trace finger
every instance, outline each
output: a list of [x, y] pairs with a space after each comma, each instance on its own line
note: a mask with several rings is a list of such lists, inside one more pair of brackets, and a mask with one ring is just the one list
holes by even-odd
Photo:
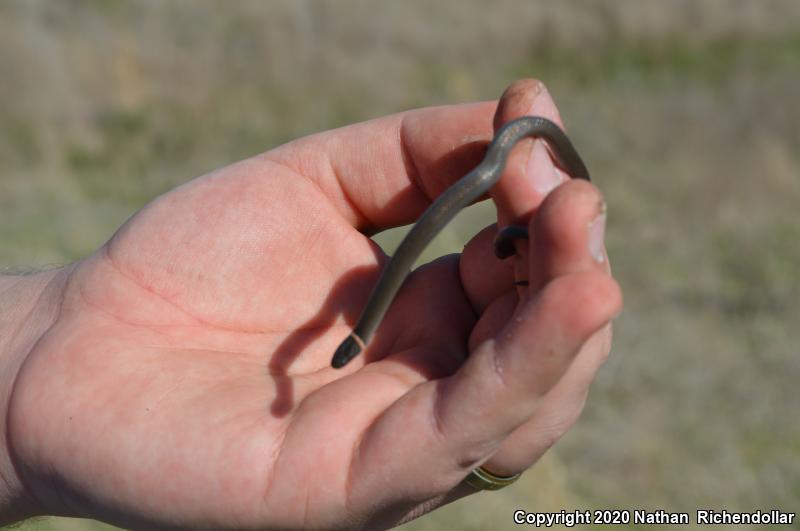
[[468, 348], [469, 352], [475, 351], [481, 344], [497, 335], [498, 331], [502, 330], [511, 320], [520, 302], [520, 300], [515, 290], [509, 290], [492, 301], [485, 309], [471, 331], [468, 342]]
[[[616, 312], [620, 301], [619, 287], [611, 278], [603, 273], [589, 272], [559, 277], [548, 284], [536, 297], [522, 304], [509, 323], [491, 342], [486, 342], [474, 352], [463, 370], [462, 378], [455, 379], [440, 410], [440, 423], [446, 425], [464, 421], [473, 416], [494, 428], [494, 435], [501, 439], [526, 420], [537, 409], [540, 400], [560, 379], [585, 341], [609, 321]], [[485, 437], [487, 432], [478, 421], [477, 432]]]
[[492, 457], [482, 465], [495, 474], [502, 476], [510, 476], [527, 469], [537, 462], [546, 451], [561, 438], [578, 419], [583, 409], [591, 384], [610, 351], [611, 337], [610, 323], [597, 332], [585, 343], [564, 375], [543, 398], [540, 405], [531, 418], [511, 433]]
[[[593, 273], [563, 276], [548, 285], [536, 299], [528, 302], [495, 341], [486, 342], [474, 352], [457, 374], [451, 377], [419, 385], [397, 402], [375, 421], [357, 448], [359, 471], [381, 467], [383, 477], [394, 478], [398, 487], [427, 496], [433, 496], [452, 487], [470, 470], [490, 456], [507, 436], [529, 418], [539, 405], [542, 399], [562, 375], [582, 344], [614, 315], [619, 305], [619, 288], [606, 273]], [[387, 447], [395, 458], [390, 463], [386, 463]]]
[[[499, 228], [511, 225], [524, 225], [549, 192], [568, 178], [555, 164], [545, 141], [541, 139], [526, 139], [511, 152], [501, 180], [492, 190], [491, 195], [497, 206]], [[545, 117], [563, 127], [559, 113], [549, 93], [543, 83], [537, 80], [527, 79], [515, 82], [508, 88], [500, 99], [494, 119], [495, 129], [499, 129], [506, 123], [521, 116], [529, 115]], [[522, 240], [515, 240], [514, 244], [517, 249], [516, 258], [511, 261], [517, 280], [527, 280], [528, 262], [526, 242]], [[529, 291], [521, 287], [518, 291], [521, 297], [525, 297]]]
[[[553, 279], [564, 275], [594, 271], [605, 272], [605, 256], [602, 250], [603, 227], [605, 219], [605, 204], [599, 191], [590, 183], [583, 181], [571, 181], [565, 183], [547, 196], [530, 222], [529, 257], [529, 291], [534, 294]], [[542, 404], [530, 420], [513, 432], [494, 456], [486, 464], [488, 469], [499, 475], [510, 475], [530, 467], [569, 427], [579, 416], [591, 381], [610, 350], [610, 327], [605, 327], [585, 344], [563, 377], [543, 400]]]
[[414, 222], [440, 193], [475, 167], [481, 160], [492, 135], [492, 117], [497, 102], [483, 102], [414, 110], [305, 137], [265, 153], [261, 158], [266, 164], [279, 163], [313, 182], [353, 226], [366, 233]]
[[606, 205], [600, 192], [594, 185], [585, 181], [576, 180], [565, 183], [554, 191], [546, 198], [529, 224], [530, 239], [521, 246], [528, 246], [528, 275], [530, 293], [535, 293], [551, 280], [559, 276], [576, 272], [596, 270], [605, 272], [606, 258], [603, 248], [603, 242], [606, 213]]
[[[514, 267], [519, 270], [516, 280], [528, 282], [529, 286], [520, 288], [524, 295], [535, 294], [544, 284], [561, 275], [590, 270], [606, 271], [607, 262], [602, 246], [605, 217], [605, 204], [599, 191], [590, 183], [576, 180], [565, 183], [546, 198], [530, 222], [528, 242], [521, 242], [519, 247], [526, 250], [527, 259], [521, 260], [499, 260], [494, 257], [490, 237], [494, 227], [487, 227], [467, 244], [461, 257], [460, 270], [464, 290], [477, 313], [481, 316], [470, 338], [470, 345], [474, 346], [496, 333], [509, 318], [508, 304], [517, 297], [504, 297], [515, 285]], [[502, 298], [504, 302], [499, 308], [496, 303]], [[525, 271], [520, 264], [530, 264]]]
[[459, 272], [464, 291], [476, 314], [481, 315], [489, 304], [500, 296], [514, 288], [514, 263], [510, 260], [500, 260], [495, 256], [493, 243], [496, 232], [496, 225], [494, 224], [483, 229], [465, 245], [459, 263]]
[[[511, 153], [501, 180], [493, 189], [491, 194], [498, 208], [498, 227], [524, 222], [546, 195], [566, 178], [565, 174], [557, 168], [552, 159], [546, 143], [543, 139], [525, 139]], [[495, 129], [514, 119], [527, 115], [544, 117], [563, 127], [559, 113], [549, 93], [543, 83], [537, 80], [527, 79], [515, 82], [505, 92], [501, 98], [494, 119]]]

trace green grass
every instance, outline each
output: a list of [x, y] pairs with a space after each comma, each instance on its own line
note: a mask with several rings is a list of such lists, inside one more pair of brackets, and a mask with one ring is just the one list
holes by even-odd
[[[537, 76], [549, 84], [569, 130], [609, 203], [608, 250], [627, 305], [616, 324], [614, 352], [596, 381], [583, 417], [569, 434], [513, 488], [461, 501], [406, 526], [409, 530], [510, 528], [512, 510], [566, 510], [616, 507], [693, 511], [699, 507], [796, 510], [800, 503], [800, 396], [796, 389], [800, 335], [800, 230], [795, 213], [800, 202], [800, 108], [797, 104], [797, 81], [800, 77], [800, 7], [792, 1], [755, 2], [736, 10], [721, 2], [496, 2], [489, 11], [478, 1], [388, 4], [375, 12], [363, 6], [351, 11], [331, 2], [240, 2], [234, 7], [211, 2], [95, 2], [30, 3], [5, 0], [0, 7], [0, 98], [14, 104], [0, 106], [0, 265], [21, 269], [76, 260], [98, 248], [128, 216], [150, 199], [185, 180], [304, 134], [417, 106], [495, 98], [514, 77]], [[422, 258], [458, 251], [474, 232], [493, 220], [491, 204], [466, 210]], [[98, 523], [46, 518], [24, 524], [20, 529], [103, 529]], [[376, 238], [391, 250], [407, 229], [396, 229]]]

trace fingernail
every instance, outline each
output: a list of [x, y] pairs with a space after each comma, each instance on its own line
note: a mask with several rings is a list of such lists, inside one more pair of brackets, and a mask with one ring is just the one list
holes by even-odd
[[605, 226], [606, 222], [607, 210], [606, 203], [603, 202], [599, 213], [588, 225], [588, 248], [590, 253], [597, 263], [601, 263], [605, 261], [605, 255], [603, 250]]
[[556, 169], [553, 163], [544, 141], [540, 139], [536, 139], [532, 147], [526, 170], [528, 176], [537, 192], [543, 196], [547, 194], [561, 183], [561, 175]]
[[541, 116], [552, 120], [555, 108], [555, 105], [548, 91], [543, 85], [539, 85], [532, 103], [528, 110], [527, 114], [531, 116]]
[[[562, 182], [563, 177], [554, 164], [544, 141], [540, 139], [536, 139], [533, 144], [526, 169], [527, 174], [538, 193], [545, 196]], [[540, 116], [553, 120], [554, 104], [546, 89], [542, 87], [541, 91], [534, 100], [527, 114], [531, 116]]]

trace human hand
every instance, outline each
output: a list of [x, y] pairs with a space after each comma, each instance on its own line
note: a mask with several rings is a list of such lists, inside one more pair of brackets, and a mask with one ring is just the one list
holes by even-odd
[[365, 354], [340, 371], [330, 368], [330, 355], [349, 332], [387, 258], [367, 236], [385, 228], [413, 222], [438, 194], [478, 163], [495, 126], [527, 113], [559, 120], [551, 98], [539, 83], [529, 81], [514, 83], [498, 104], [492, 102], [417, 110], [307, 137], [192, 181], [155, 200], [132, 218], [94, 255], [64, 270], [60, 309], [51, 327], [28, 353], [17, 376], [8, 411], [8, 438], [12, 462], [35, 512], [90, 517], [133, 528], [254, 529], [392, 527], [473, 491], [461, 480], [479, 464], [502, 476], [526, 469], [577, 419], [593, 376], [610, 349], [610, 320], [621, 308], [620, 290], [609, 274], [602, 244], [603, 202], [597, 189], [587, 182], [567, 181], [543, 199], [558, 177], [542, 143], [525, 142], [514, 151], [501, 182], [493, 189], [500, 224], [530, 223], [531, 241], [518, 243], [518, 257], [501, 262], [492, 256], [493, 226], [478, 234], [459, 256], [444, 257], [415, 271], [407, 280]]

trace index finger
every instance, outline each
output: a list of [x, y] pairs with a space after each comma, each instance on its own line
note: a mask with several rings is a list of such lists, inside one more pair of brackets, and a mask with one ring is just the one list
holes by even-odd
[[288, 143], [262, 155], [266, 160], [283, 165], [314, 183], [352, 226], [366, 234], [414, 222], [440, 193], [475, 167], [482, 159], [493, 134], [492, 120], [498, 102], [484, 102], [426, 108], [409, 111], [308, 136]]

